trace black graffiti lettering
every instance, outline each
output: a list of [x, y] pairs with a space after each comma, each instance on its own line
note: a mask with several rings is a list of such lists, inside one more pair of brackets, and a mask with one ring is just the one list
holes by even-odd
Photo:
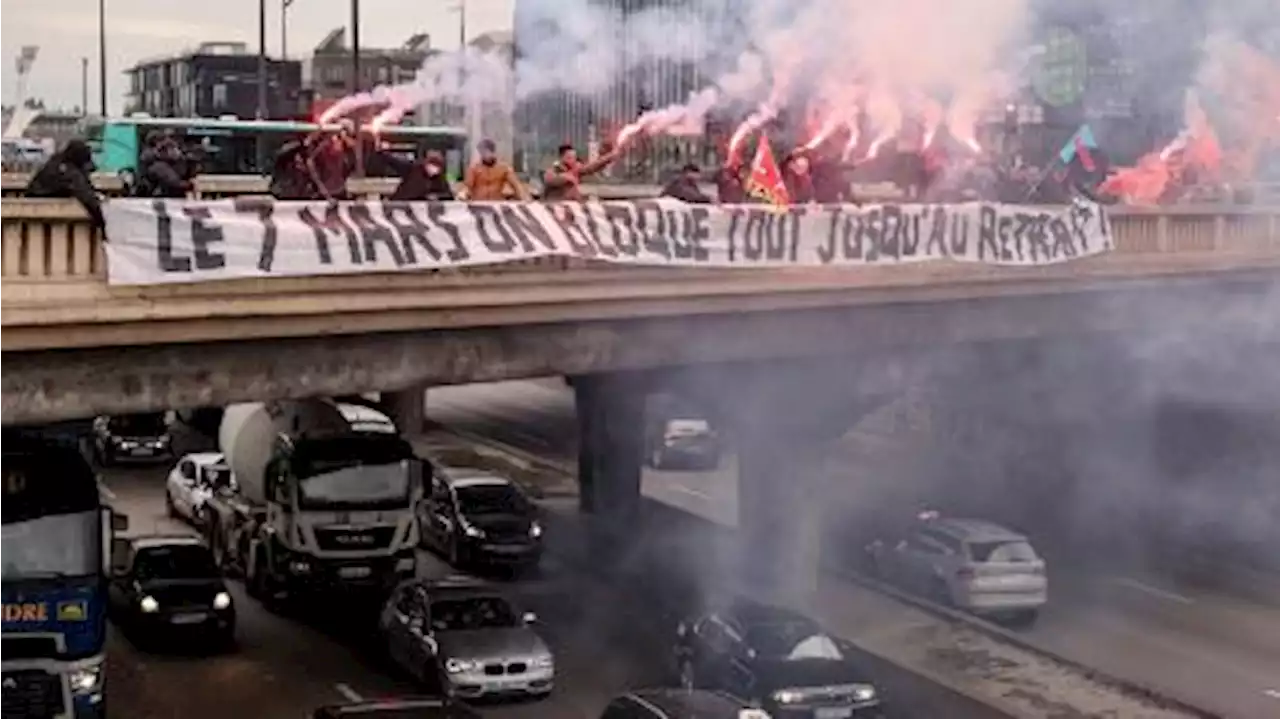
[[696, 206], [689, 209], [686, 215], [686, 238], [690, 246], [692, 259], [699, 262], [707, 262], [710, 258], [710, 254], [706, 244], [710, 237], [709, 215], [708, 208]]
[[576, 256], [589, 258], [597, 256], [597, 250], [586, 230], [579, 225], [576, 210], [580, 206], [576, 203], [558, 203], [548, 207], [548, 210], [559, 225], [568, 241], [572, 251]]
[[195, 263], [196, 269], [201, 270], [217, 269], [225, 267], [226, 259], [224, 253], [210, 251], [210, 245], [214, 243], [220, 243], [224, 241], [224, 234], [221, 226], [216, 224], [210, 224], [211, 212], [207, 207], [184, 207], [183, 212], [190, 220]]
[[946, 210], [942, 206], [937, 206], [930, 211], [927, 207], [924, 211], [925, 215], [932, 213], [929, 222], [929, 234], [924, 253], [928, 257], [945, 257], [950, 255], [950, 249], [947, 242], [948, 218]]
[[667, 225], [670, 229], [671, 244], [673, 257], [677, 259], [691, 259], [693, 254], [688, 238], [690, 230], [690, 219], [687, 213], [681, 210], [665, 209]]
[[995, 259], [1000, 258], [999, 235], [999, 217], [994, 208], [984, 204], [979, 207], [978, 260]]
[[1073, 234], [1079, 241], [1082, 253], [1088, 253], [1089, 249], [1089, 232], [1088, 225], [1093, 216], [1093, 213], [1088, 206], [1077, 204], [1072, 206], [1068, 214], [1070, 221]]
[[1014, 215], [1014, 221], [1013, 237], [1016, 257], [1020, 262], [1025, 260], [1025, 256], [1027, 252], [1028, 236], [1031, 226], [1034, 222], [1034, 216], [1023, 212], [1019, 212]]
[[397, 267], [403, 267], [405, 263], [405, 258], [391, 229], [379, 223], [374, 219], [368, 206], [361, 201], [348, 205], [348, 215], [352, 223], [362, 240], [365, 259], [371, 263], [377, 263], [377, 253], [376, 242], [385, 245]]
[[[488, 204], [467, 203], [466, 206], [472, 217], [478, 234], [481, 241], [490, 252], [504, 255], [514, 253], [516, 241], [512, 234], [501, 220], [496, 207]], [[498, 239], [493, 238], [495, 233]], [[492, 234], [489, 227], [492, 226]]]
[[531, 253], [536, 252], [538, 248], [534, 244], [535, 240], [545, 251], [554, 252], [558, 249], [556, 242], [544, 224], [540, 222], [529, 207], [518, 204], [502, 204], [500, 208], [501, 217], [504, 223], [509, 227], [524, 250]]
[[1000, 216], [997, 222], [997, 234], [999, 249], [999, 259], [1006, 262], [1012, 260], [1013, 254], [1009, 246], [1013, 236], [1014, 218], [1007, 216]]
[[766, 259], [776, 261], [785, 259], [789, 243], [787, 236], [789, 214], [781, 214], [775, 211], [769, 220], [767, 233], [765, 237]]
[[612, 229], [613, 243], [620, 253], [633, 257], [639, 254], [640, 238], [635, 227], [630, 206], [618, 204], [610, 204], [604, 206], [605, 217]]
[[801, 220], [809, 214], [807, 208], [794, 208], [788, 212], [789, 222], [785, 223], [788, 225], [789, 242], [787, 244], [786, 257], [790, 262], [794, 263], [798, 260], [799, 247], [801, 239]]
[[270, 201], [252, 200], [237, 200], [234, 206], [237, 213], [255, 214], [263, 227], [263, 232], [257, 264], [258, 269], [264, 272], [270, 272], [273, 266], [275, 253], [278, 242], [278, 231], [274, 219], [274, 203]]
[[952, 214], [950, 231], [951, 237], [951, 255], [954, 256], [964, 257], [967, 253], [970, 227], [970, 219], [968, 214], [963, 212]]
[[445, 254], [452, 262], [463, 262], [471, 257], [470, 251], [462, 241], [461, 234], [457, 225], [447, 220], [449, 207], [442, 203], [432, 202], [427, 204], [427, 214], [428, 220], [449, 237], [453, 245]]
[[743, 236], [743, 254], [745, 259], [749, 261], [758, 261], [763, 253], [763, 227], [771, 214], [761, 210], [751, 209], [749, 213], [745, 224]]
[[861, 260], [864, 256], [865, 250], [863, 230], [864, 219], [861, 214], [845, 215], [842, 231], [842, 255], [845, 260]]
[[[382, 206], [384, 220], [394, 229], [401, 239], [402, 252], [407, 264], [418, 264], [414, 243], [419, 244], [431, 260], [438, 261], [442, 258], [440, 251], [431, 244], [429, 237], [429, 227], [416, 216], [410, 204], [398, 202], [384, 202]], [[396, 215], [401, 215], [403, 219], [397, 219]]]
[[842, 214], [838, 208], [834, 208], [830, 214], [824, 243], [817, 246], [816, 253], [819, 260], [822, 264], [828, 264], [834, 259], [836, 251], [835, 248], [838, 231], [842, 223]]
[[1073, 243], [1071, 230], [1064, 218], [1060, 216], [1052, 219], [1049, 224], [1049, 228], [1054, 240], [1051, 255], [1054, 260], [1075, 257], [1077, 253]]
[[1051, 252], [1047, 242], [1047, 227], [1050, 217], [1047, 213], [1041, 213], [1032, 219], [1027, 231], [1028, 248], [1032, 263], [1039, 263], [1042, 259], [1047, 260], [1051, 258]]
[[347, 240], [352, 264], [362, 264], [362, 258], [356, 233], [342, 218], [338, 205], [330, 204], [326, 208], [323, 218], [317, 218], [310, 207], [303, 207], [298, 214], [300, 220], [311, 228], [315, 237], [320, 264], [333, 264], [333, 260], [328, 235], [341, 233]]
[[865, 260], [870, 263], [880, 260], [882, 235], [882, 211], [879, 207], [869, 210], [862, 224], [865, 252]]
[[642, 237], [643, 248], [648, 252], [659, 255], [666, 259], [671, 259], [671, 249], [669, 245], [664, 214], [660, 205], [654, 201], [637, 201], [635, 205], [636, 211], [636, 225]]
[[900, 259], [901, 255], [902, 241], [901, 236], [905, 228], [901, 209], [895, 205], [888, 205], [883, 210], [883, 219], [881, 245], [881, 254]]
[[601, 231], [601, 223], [598, 218], [594, 208], [589, 206], [583, 206], [583, 213], [589, 234], [592, 242], [598, 249], [601, 255], [609, 257], [618, 257], [618, 251], [615, 245], [610, 242], [606, 242], [606, 238]]
[[903, 230], [901, 236], [901, 257], [915, 257], [918, 253], [920, 242], [920, 232], [923, 219], [923, 213], [917, 212], [904, 216]]
[[729, 208], [730, 216], [729, 227], [726, 240], [727, 242], [727, 258], [730, 263], [735, 262], [737, 258], [738, 236], [744, 224], [743, 219], [745, 211], [737, 207]]
[[191, 262], [190, 258], [173, 255], [172, 220], [167, 210], [165, 201], [157, 200], [152, 204], [156, 215], [158, 265], [163, 272], [191, 272]]

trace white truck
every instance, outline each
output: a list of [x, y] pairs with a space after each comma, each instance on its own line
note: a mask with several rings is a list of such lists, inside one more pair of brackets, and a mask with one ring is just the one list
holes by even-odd
[[236, 480], [236, 489], [219, 492], [209, 499], [208, 540], [218, 563], [229, 573], [243, 575], [250, 594], [264, 600], [311, 591], [387, 590], [413, 574], [419, 536], [413, 509], [422, 495], [422, 475], [430, 466], [414, 456], [413, 450], [384, 415], [370, 428], [368, 408], [354, 408], [322, 399], [240, 404], [226, 407], [219, 432], [219, 445]]

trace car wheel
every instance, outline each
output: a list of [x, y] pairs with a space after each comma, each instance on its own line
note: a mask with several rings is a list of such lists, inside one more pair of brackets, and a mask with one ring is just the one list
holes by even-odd
[[681, 660], [679, 667], [679, 683], [681, 688], [687, 691], [691, 691], [697, 689], [697, 681], [696, 672], [692, 662], [688, 660]]

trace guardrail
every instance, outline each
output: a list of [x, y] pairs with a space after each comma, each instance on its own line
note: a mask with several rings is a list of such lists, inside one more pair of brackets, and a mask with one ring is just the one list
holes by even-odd
[[[1116, 243], [1115, 253], [1130, 255], [1157, 254], [1264, 252], [1270, 249], [1280, 256], [1280, 208], [1187, 207], [1152, 209], [1118, 209], [1110, 211]], [[4, 280], [31, 281], [105, 278], [105, 262], [100, 235], [90, 226], [81, 207], [71, 200], [20, 199], [5, 201], [2, 221], [3, 233], [2, 276]], [[554, 257], [460, 270], [425, 271], [434, 274], [493, 274], [537, 268], [562, 270], [585, 266], [586, 262]]]

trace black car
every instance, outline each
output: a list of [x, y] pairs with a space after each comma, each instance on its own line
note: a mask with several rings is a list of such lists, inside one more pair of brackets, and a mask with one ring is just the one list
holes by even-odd
[[409, 697], [345, 703], [324, 706], [316, 709], [312, 714], [312, 719], [480, 719], [481, 715], [469, 706], [455, 699], [428, 697]]
[[880, 695], [849, 655], [850, 644], [828, 635], [816, 621], [795, 612], [740, 598], [717, 610], [685, 620], [678, 626], [675, 659], [682, 687], [719, 690], [757, 704], [776, 719], [799, 717], [818, 719], [845, 719], [883, 716]]
[[724, 692], [664, 688], [633, 691], [614, 698], [601, 714], [600, 719], [769, 719], [767, 714]]
[[537, 508], [521, 489], [508, 479], [481, 470], [469, 469], [437, 469], [432, 480], [430, 493], [419, 506], [417, 515], [423, 544], [443, 555], [455, 568], [472, 563], [500, 564], [512, 566], [531, 566], [537, 564], [542, 554], [542, 527], [539, 521]]
[[100, 466], [109, 466], [121, 461], [159, 461], [173, 458], [172, 439], [164, 413], [145, 413], [96, 418], [93, 424], [93, 456]]
[[699, 418], [668, 418], [652, 426], [648, 440], [649, 446], [648, 463], [651, 468], [659, 470], [679, 470], [710, 471], [716, 469], [720, 462], [720, 444], [718, 436], [707, 420]]
[[168, 639], [183, 635], [203, 637], [222, 649], [234, 646], [235, 612], [231, 596], [207, 546], [198, 538], [186, 536], [145, 536], [116, 540], [113, 549], [113, 575], [108, 588], [109, 613], [114, 622], [140, 639]]

